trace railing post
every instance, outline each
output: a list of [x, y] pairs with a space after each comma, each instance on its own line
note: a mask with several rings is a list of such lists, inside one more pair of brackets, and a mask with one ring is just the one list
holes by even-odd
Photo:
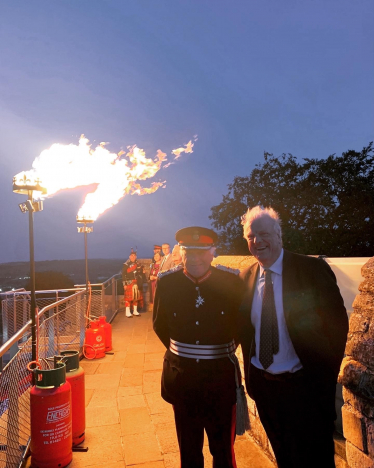
[[80, 326], [80, 351], [83, 350], [84, 341], [85, 337], [86, 321], [84, 304], [85, 304], [84, 298], [81, 294], [77, 300], [77, 315], [78, 313], [77, 320], [78, 318], [80, 319], [76, 321], [78, 322]]
[[112, 279], [111, 289], [112, 295], [112, 302], [111, 300], [112, 308], [112, 318], [116, 310], [116, 281], [114, 277]]
[[57, 348], [58, 355], [61, 351], [60, 346], [60, 324], [59, 309], [57, 305], [55, 309], [56, 321], [56, 338], [57, 344], [56, 342]]
[[17, 355], [14, 360], [15, 375], [9, 377], [9, 390], [7, 428], [7, 436], [6, 467], [8, 468], [14, 467], [14, 460], [18, 459], [20, 454], [19, 439], [19, 407], [18, 396], [19, 374], [19, 356]]
[[29, 318], [28, 317], [28, 301], [26, 295], [23, 295], [22, 298], [22, 314], [23, 318], [21, 326], [22, 326], [27, 322]]
[[102, 314], [100, 315], [106, 316], [105, 303], [105, 292], [104, 283], [102, 283], [101, 286], [101, 310]]
[[16, 333], [17, 331], [17, 314], [16, 299], [16, 295], [14, 292], [13, 297], [13, 327], [14, 325], [13, 333]]
[[[52, 326], [49, 326], [48, 331], [48, 357], [50, 357], [54, 355], [54, 351], [55, 347], [54, 341], [55, 339], [54, 330]], [[53, 317], [53, 311], [51, 310], [49, 311], [48, 312], [48, 316], [47, 318]]]

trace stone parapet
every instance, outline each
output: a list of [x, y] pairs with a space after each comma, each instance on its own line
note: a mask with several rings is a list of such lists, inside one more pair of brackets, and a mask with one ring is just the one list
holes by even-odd
[[371, 258], [361, 269], [363, 280], [359, 287], [360, 293], [356, 296], [353, 306], [354, 310], [350, 318], [348, 338], [346, 348], [346, 356], [343, 361], [339, 376], [339, 381], [343, 386], [344, 405], [342, 410], [344, 435], [346, 439], [346, 452], [348, 465], [352, 468], [374, 468], [374, 258]]

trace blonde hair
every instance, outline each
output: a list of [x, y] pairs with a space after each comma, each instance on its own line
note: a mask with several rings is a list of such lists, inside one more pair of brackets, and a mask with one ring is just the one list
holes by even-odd
[[248, 208], [247, 212], [241, 217], [241, 223], [243, 227], [244, 238], [247, 238], [247, 233], [251, 225], [255, 220], [266, 216], [274, 221], [274, 228], [275, 232], [279, 235], [280, 239], [282, 238], [281, 221], [278, 213], [271, 207], [265, 208], [262, 206], [258, 205], [252, 208]]

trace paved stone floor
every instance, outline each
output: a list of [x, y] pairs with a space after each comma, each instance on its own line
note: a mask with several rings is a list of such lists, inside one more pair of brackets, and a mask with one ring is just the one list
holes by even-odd
[[[86, 373], [86, 439], [85, 444], [90, 449], [85, 453], [73, 453], [73, 461], [68, 468], [95, 467], [179, 468], [179, 454], [172, 409], [160, 396], [160, 381], [164, 348], [152, 329], [152, 312], [141, 313], [141, 317], [126, 318], [123, 312], [119, 312], [113, 323], [113, 355], [108, 355], [103, 359], [91, 361], [86, 360], [80, 361]], [[257, 446], [245, 436], [237, 437], [235, 446], [238, 468], [273, 468], [274, 466]], [[212, 467], [212, 460], [206, 440], [204, 447], [205, 467]]]

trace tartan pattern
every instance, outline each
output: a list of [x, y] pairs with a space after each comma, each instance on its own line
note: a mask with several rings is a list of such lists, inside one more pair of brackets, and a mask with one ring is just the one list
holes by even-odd
[[271, 270], [265, 268], [264, 272], [265, 278], [265, 282], [262, 305], [260, 336], [260, 345], [259, 360], [265, 370], [273, 363], [273, 355], [279, 353], [279, 336], [278, 325], [275, 306], [273, 284], [271, 278]]
[[[143, 306], [143, 296], [141, 291], [137, 286], [137, 280], [132, 280], [131, 283], [124, 286], [124, 297], [125, 307], [129, 307], [131, 303], [134, 305], [139, 305], [140, 308], [144, 307]], [[134, 294], [134, 293], [136, 289], [137, 293]], [[133, 287], [136, 286], [135, 288]]]

